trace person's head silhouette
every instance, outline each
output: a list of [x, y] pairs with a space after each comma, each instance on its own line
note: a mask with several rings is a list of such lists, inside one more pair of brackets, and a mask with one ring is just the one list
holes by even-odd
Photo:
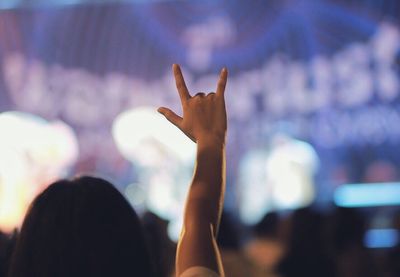
[[43, 277], [52, 276], [153, 276], [152, 262], [148, 252], [139, 218], [133, 209], [121, 194], [108, 182], [102, 179], [91, 177], [82, 177], [72, 180], [62, 180], [52, 184], [34, 200], [24, 220], [12, 259], [10, 270], [10, 276], [27, 276], [32, 277], [39, 276]]

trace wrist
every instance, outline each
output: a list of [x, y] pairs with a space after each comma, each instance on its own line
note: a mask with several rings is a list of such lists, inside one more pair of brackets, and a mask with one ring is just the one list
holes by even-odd
[[225, 147], [226, 140], [225, 135], [219, 135], [221, 136], [215, 135], [206, 135], [208, 136], [199, 137], [196, 142], [199, 149], [207, 148], [221, 148]]

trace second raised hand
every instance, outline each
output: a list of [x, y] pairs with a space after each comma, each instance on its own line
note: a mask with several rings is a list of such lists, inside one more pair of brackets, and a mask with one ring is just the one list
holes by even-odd
[[208, 141], [225, 144], [226, 133], [227, 129], [227, 120], [224, 96], [228, 73], [226, 68], [222, 69], [217, 86], [216, 93], [212, 92], [208, 94], [201, 93], [191, 96], [186, 85], [179, 65], [175, 64], [173, 66], [173, 71], [177, 89], [180, 97], [183, 113], [183, 117], [181, 117], [167, 107], [161, 107], [157, 110], [166, 117], [170, 122], [176, 126], [186, 135], [195, 142]]

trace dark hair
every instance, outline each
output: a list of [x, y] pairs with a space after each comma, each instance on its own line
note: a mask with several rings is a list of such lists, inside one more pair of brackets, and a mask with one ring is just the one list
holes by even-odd
[[336, 276], [334, 260], [327, 252], [324, 243], [324, 234], [323, 229], [324, 217], [319, 213], [308, 207], [296, 210], [293, 214], [291, 220], [291, 226], [290, 235], [287, 248], [287, 252], [278, 265], [277, 270], [281, 276], [288, 277], [301, 277], [305, 276], [310, 277], [318, 277], [322, 276], [327, 277]]
[[280, 222], [279, 215], [275, 212], [269, 212], [264, 215], [264, 216], [258, 223], [253, 226], [253, 232], [255, 236], [260, 238], [264, 237], [276, 238], [278, 235], [278, 230]]
[[220, 248], [224, 250], [234, 250], [238, 251], [241, 247], [240, 236], [240, 232], [239, 227], [234, 217], [229, 211], [223, 210], [221, 216], [217, 238], [217, 243]]
[[156, 268], [155, 272], [158, 277], [162, 277], [171, 276], [174, 270], [176, 247], [175, 243], [171, 241], [168, 235], [168, 226], [169, 222], [161, 218], [152, 212], [146, 211], [142, 217], [143, 227], [145, 231], [145, 235], [149, 244], [150, 252]]
[[151, 259], [149, 255], [140, 221], [136, 213], [120, 192], [108, 182], [100, 178], [88, 177], [83, 177], [72, 180], [62, 180], [52, 184], [34, 200], [26, 216], [19, 236], [17, 241], [10, 268], [10, 276], [14, 277], [87, 276], [153, 276]]

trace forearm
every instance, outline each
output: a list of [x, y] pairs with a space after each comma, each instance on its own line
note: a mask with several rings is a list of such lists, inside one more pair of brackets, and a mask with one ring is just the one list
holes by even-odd
[[225, 186], [225, 148], [224, 144], [218, 144], [214, 143], [210, 144], [198, 141], [197, 146], [197, 156], [193, 179], [188, 193], [184, 215], [184, 224], [178, 245], [177, 254], [177, 276], [179, 276], [184, 270], [194, 266], [201, 266], [209, 268], [217, 272], [220, 276], [224, 276], [224, 272], [218, 248], [216, 242], [216, 238], [220, 217], [222, 211]]
[[189, 191], [187, 199], [184, 217], [184, 221], [185, 225], [190, 224], [194, 224], [198, 226], [200, 224], [205, 225], [204, 228], [209, 228], [211, 223], [215, 236], [218, 228], [220, 217], [222, 211], [225, 187], [225, 173], [226, 169], [225, 150], [225, 146], [223, 142], [207, 141], [203, 140], [199, 140], [197, 146], [197, 156], [193, 179]]
[[201, 93], [191, 96], [186, 86], [180, 67], [175, 64], [173, 68], [176, 84], [182, 105], [183, 117], [181, 117], [166, 107], [160, 107], [158, 111], [190, 138], [197, 143], [197, 156], [193, 179], [188, 194], [184, 214], [184, 223], [178, 244], [176, 264], [176, 271], [178, 276], [187, 269], [194, 266], [202, 266], [213, 270], [221, 276], [224, 276], [222, 263], [216, 242], [216, 238], [220, 217], [222, 211], [225, 186], [225, 141], [227, 126], [227, 119], [225, 105], [225, 89], [228, 73], [226, 68], [222, 69], [218, 83], [216, 92], [207, 94]]

